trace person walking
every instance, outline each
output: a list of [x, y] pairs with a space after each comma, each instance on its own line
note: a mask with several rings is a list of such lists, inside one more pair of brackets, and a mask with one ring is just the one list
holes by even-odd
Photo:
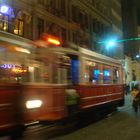
[[75, 89], [66, 89], [66, 102], [69, 115], [73, 115], [74, 114], [78, 111], [79, 101], [79, 96]]
[[136, 86], [138, 85], [134, 86], [131, 92], [132, 98], [132, 105], [136, 114], [138, 113], [138, 109], [140, 101], [140, 92], [138, 86]]
[[126, 84], [125, 89], [125, 91], [126, 89], [125, 94], [128, 95], [130, 91], [130, 87], [129, 84]]

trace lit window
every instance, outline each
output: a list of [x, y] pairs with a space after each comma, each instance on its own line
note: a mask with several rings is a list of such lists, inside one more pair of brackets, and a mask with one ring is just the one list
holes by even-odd
[[5, 15], [0, 13], [0, 30], [7, 31], [8, 31], [8, 15]]
[[23, 15], [19, 15], [15, 20], [15, 22], [14, 26], [15, 24], [14, 33], [15, 34], [22, 36], [23, 36], [24, 32], [23, 33], [24, 29], [24, 24], [23, 19]]

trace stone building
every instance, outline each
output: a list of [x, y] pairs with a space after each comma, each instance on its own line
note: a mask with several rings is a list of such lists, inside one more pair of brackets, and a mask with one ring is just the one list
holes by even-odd
[[106, 52], [105, 45], [103, 44], [98, 44], [99, 41], [104, 39], [109, 36], [112, 36], [112, 33], [118, 36], [118, 39], [122, 38], [121, 23], [122, 25], [121, 14], [121, 5], [120, 1], [116, 0], [107, 1], [101, 0], [43, 0], [1, 0], [0, 3], [1, 7], [4, 5], [8, 6], [8, 13], [4, 13], [2, 10], [0, 17], [0, 30], [7, 32], [35, 41], [41, 39], [44, 33], [51, 34], [60, 38], [63, 42], [62, 46], [67, 48], [67, 44], [72, 44], [68, 46], [77, 48], [80, 46], [112, 57], [123, 58], [123, 46], [119, 44], [109, 52]]

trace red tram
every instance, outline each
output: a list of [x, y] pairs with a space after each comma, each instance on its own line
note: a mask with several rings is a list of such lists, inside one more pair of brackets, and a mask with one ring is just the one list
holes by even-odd
[[52, 45], [46, 44], [46, 47], [39, 47], [37, 50], [37, 54], [33, 59], [35, 60], [30, 60], [30, 64], [28, 64], [29, 71], [28, 75], [29, 77], [28, 82], [22, 83], [22, 92], [23, 102], [27, 105], [23, 107], [24, 111], [24, 122], [29, 123], [35, 121], [35, 122], [44, 121], [53, 121], [60, 120], [68, 116], [68, 109], [66, 103], [66, 98], [67, 96], [66, 91], [69, 90], [69, 84], [71, 87], [78, 94], [80, 98], [79, 107], [79, 111], [83, 111], [87, 109], [93, 109], [97, 107], [102, 106], [103, 107], [107, 105], [115, 108], [118, 106], [123, 105], [124, 101], [124, 96], [123, 69], [120, 60], [113, 59], [80, 47], [76, 50], [70, 49], [70, 47], [64, 48]]
[[27, 73], [27, 70], [22, 64], [26, 63], [27, 60], [30, 60], [30, 54], [32, 50], [34, 48], [30, 41], [5, 32], [0, 31], [0, 136], [4, 135], [8, 135], [12, 134], [21, 128], [22, 124], [22, 119], [21, 113], [22, 115], [21, 107], [20, 103], [21, 104], [20, 99], [22, 98], [20, 81], [21, 77], [26, 73]]
[[0, 115], [0, 130], [7, 130], [19, 125], [20, 124], [30, 124], [35, 122], [48, 121], [53, 121], [60, 120], [68, 116], [68, 109], [66, 103], [66, 96], [67, 98], [66, 90], [68, 90], [70, 85], [76, 91], [80, 98], [79, 105], [79, 111], [83, 111], [87, 109], [93, 109], [96, 107], [108, 105], [111, 106], [116, 107], [123, 104], [124, 100], [124, 87], [123, 70], [122, 65], [120, 61], [94, 52], [80, 47], [76, 50], [70, 49], [70, 47], [64, 48], [47, 43], [43, 47], [39, 44], [33, 46], [30, 41], [22, 46], [21, 43], [17, 45], [9, 43], [5, 40], [1, 49], [0, 54], [1, 59], [0, 70], [0, 99], [1, 103], [0, 106], [1, 110]]

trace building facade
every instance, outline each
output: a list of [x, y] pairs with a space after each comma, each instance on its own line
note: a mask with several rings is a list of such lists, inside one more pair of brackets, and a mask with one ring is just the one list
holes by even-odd
[[121, 15], [121, 2], [116, 0], [109, 1], [99, 0], [67, 0], [13, 0], [1, 0], [0, 3], [1, 7], [4, 5], [8, 6], [8, 12], [1, 11], [0, 20], [0, 30], [14, 34], [31, 40], [36, 41], [41, 39], [43, 34], [45, 33], [53, 35], [59, 37], [63, 42], [62, 46], [67, 48], [67, 44], [72, 44], [68, 47], [77, 48], [79, 46], [110, 56], [116, 58], [123, 59], [123, 45], [119, 44], [116, 45], [115, 49], [113, 48], [106, 51], [105, 44], [99, 44], [98, 42], [105, 39], [110, 36], [115, 35], [120, 39], [122, 38], [122, 33], [121, 28], [122, 24]]
[[139, 1], [135, 0], [132, 1], [128, 0], [122, 0], [122, 13], [123, 27], [124, 45], [125, 63], [125, 69], [126, 83], [130, 83], [132, 81], [140, 81], [140, 73], [139, 69], [140, 67], [139, 56], [140, 48], [139, 41], [136, 39], [135, 38], [139, 37], [138, 16], [137, 18], [137, 9], [139, 6]]
[[[122, 9], [121, 11], [122, 7], [121, 4], [121, 0], [112, 0], [112, 5], [111, 3], [112, 10], [111, 8], [112, 12], [111, 11], [112, 15], [112, 28], [113, 32], [116, 36], [117, 40], [121, 40], [123, 39], [122, 24]], [[118, 58], [120, 58], [124, 55], [123, 44], [122, 42], [118, 42], [116, 46], [115, 45], [115, 50], [113, 47], [114, 52], [113, 52], [115, 56], [115, 53], [116, 53], [116, 54], [117, 59]], [[117, 53], [116, 52], [120, 52], [118, 53]]]
[[[129, 0], [122, 0], [122, 12], [123, 18], [122, 16], [123, 22], [123, 27], [124, 39], [126, 39], [129, 41], [125, 41], [124, 44], [124, 51], [125, 55], [126, 55], [132, 58], [133, 59], [135, 59], [135, 57], [139, 52], [139, 48], [138, 41], [133, 38], [135, 38], [139, 37], [138, 36], [138, 32], [137, 27], [138, 29], [137, 13], [136, 0], [131, 1]], [[131, 39], [133, 40], [128, 40]]]

